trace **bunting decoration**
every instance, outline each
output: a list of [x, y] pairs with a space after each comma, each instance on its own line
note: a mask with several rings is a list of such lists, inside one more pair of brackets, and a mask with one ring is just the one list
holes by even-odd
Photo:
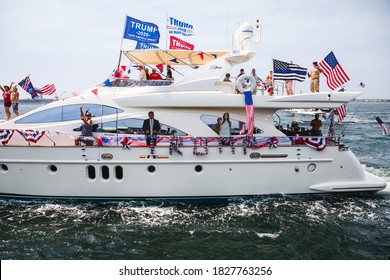
[[279, 141], [278, 141], [277, 137], [271, 137], [267, 142], [269, 145], [269, 149], [273, 148], [277, 148], [277, 145]]
[[179, 63], [178, 62], [177, 58], [173, 58], [175, 59], [171, 59], [170, 61], [175, 63]]
[[42, 130], [38, 130], [28, 129], [26, 130], [17, 130], [24, 138], [26, 141], [36, 143], [44, 136], [46, 131]]
[[161, 73], [162, 73], [164, 68], [163, 64], [160, 64], [156, 65], [156, 67], [160, 72]]
[[14, 133], [14, 130], [10, 130], [6, 129], [8, 130], [0, 130], [0, 142], [3, 146], [4, 145], [8, 144], [9, 141], [12, 137]]
[[327, 139], [326, 137], [322, 138], [317, 138], [299, 137], [299, 135], [297, 135], [294, 140], [294, 143], [297, 144], [305, 144], [310, 147], [317, 150], [317, 151], [321, 151], [324, 150], [327, 145]]
[[204, 53], [203, 52], [199, 52], [198, 54], [203, 61], [204, 59]]

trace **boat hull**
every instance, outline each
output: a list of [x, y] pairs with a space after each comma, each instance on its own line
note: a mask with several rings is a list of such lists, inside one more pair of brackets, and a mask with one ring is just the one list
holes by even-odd
[[158, 147], [153, 151], [146, 147], [134, 147], [129, 150], [118, 147], [44, 147], [32, 146], [28, 147], [4, 146], [0, 148], [0, 195], [4, 197], [85, 199], [195, 199], [241, 197], [271, 194], [315, 194], [319, 193], [379, 191], [386, 187], [386, 183], [381, 179], [365, 172], [357, 159], [351, 151], [334, 146], [327, 147], [324, 153], [305, 146], [287, 146], [270, 149], [266, 147], [257, 150], [248, 148], [246, 154], [240, 146], [233, 150], [228, 146], [221, 149], [217, 147], [209, 147], [206, 155], [195, 155], [192, 147], [181, 147], [182, 155], [174, 151], [170, 155], [168, 147]]

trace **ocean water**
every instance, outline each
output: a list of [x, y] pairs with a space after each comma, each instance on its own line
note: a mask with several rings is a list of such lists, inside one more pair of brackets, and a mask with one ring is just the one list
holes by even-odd
[[[273, 195], [244, 200], [234, 200], [223, 203], [208, 204], [175, 203], [156, 201], [134, 201], [90, 202], [51, 200], [14, 200], [0, 199], [0, 260], [13, 259], [31, 260], [42, 259], [74, 259], [79, 260], [94, 259], [138, 259], [142, 260], [155, 259], [238, 259], [242, 260], [253, 259], [390, 259], [390, 187], [373, 195], [350, 194], [346, 195]], [[345, 134], [343, 141], [354, 151], [366, 170], [384, 179], [390, 184], [390, 136], [383, 136], [374, 117], [379, 116], [385, 123], [390, 123], [390, 103], [350, 103], [348, 107], [348, 114], [353, 114], [354, 122], [336, 126], [336, 131]], [[21, 112], [31, 110], [35, 105], [20, 104]], [[1, 111], [0, 119], [5, 117]]]

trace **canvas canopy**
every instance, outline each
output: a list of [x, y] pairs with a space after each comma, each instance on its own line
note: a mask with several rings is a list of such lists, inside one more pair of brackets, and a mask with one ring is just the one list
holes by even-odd
[[168, 50], [155, 49], [151, 50], [122, 50], [123, 54], [134, 64], [142, 64], [157, 65], [161, 64], [182, 65], [189, 65], [198, 66], [203, 65], [230, 52], [228, 51], [203, 51], [203, 52], [191, 50]]

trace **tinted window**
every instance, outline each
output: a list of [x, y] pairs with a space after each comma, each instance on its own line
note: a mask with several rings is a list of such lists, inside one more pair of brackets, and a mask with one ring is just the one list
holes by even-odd
[[[108, 133], [131, 134], [143, 134], [142, 128], [143, 124], [143, 119], [133, 119], [129, 118], [115, 121], [105, 122], [99, 124], [98, 132]], [[161, 123], [161, 130], [159, 135], [168, 135], [185, 136], [189, 134], [172, 127]]]
[[16, 123], [40, 123], [53, 122], [57, 122], [61, 121], [62, 115], [62, 107], [58, 107], [56, 108], [48, 109], [43, 111], [32, 114], [21, 119], [15, 122]]
[[[70, 105], [49, 109], [38, 112], [25, 117], [15, 122], [16, 123], [42, 123], [51, 122], [68, 121], [80, 119], [80, 104], [76, 104], [74, 105]], [[84, 113], [88, 110], [94, 116], [98, 116], [114, 114], [123, 112], [123, 110], [112, 107], [95, 104], [83, 104], [82, 107]]]
[[[230, 118], [230, 119], [232, 126], [232, 135], [236, 135], [245, 134], [245, 132], [243, 132], [245, 127], [245, 122], [240, 121], [235, 119]], [[214, 130], [215, 128], [215, 124], [217, 123], [217, 119], [219, 116], [206, 115], [202, 115], [201, 118], [202, 121], [207, 124], [210, 128]], [[260, 129], [256, 127], [254, 129], [254, 134], [260, 134], [264, 132]], [[221, 118], [223, 117], [221, 116], [220, 116]]]

